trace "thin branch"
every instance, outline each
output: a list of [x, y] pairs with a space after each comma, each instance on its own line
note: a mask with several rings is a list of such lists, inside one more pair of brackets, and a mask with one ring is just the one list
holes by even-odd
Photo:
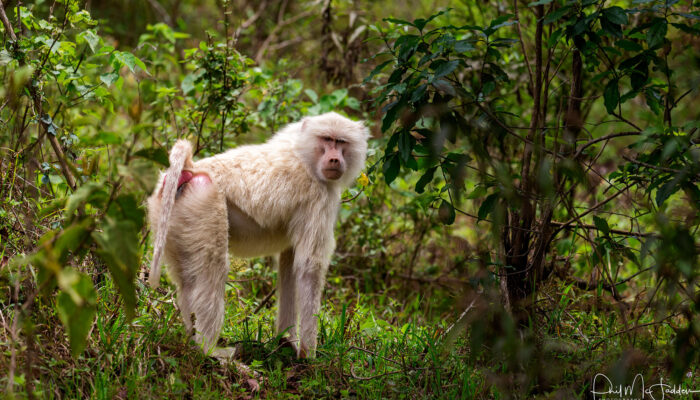
[[304, 38], [300, 36], [280, 42], [273, 45], [269, 46], [268, 50], [271, 51], [275, 51], [280, 50], [286, 47], [292, 46], [301, 42], [305, 40], [305, 38]]
[[[653, 233], [639, 232], [628, 231], [615, 229], [609, 229], [609, 232], [625, 236], [642, 237], [657, 237], [658, 235]], [[584, 228], [588, 230], [599, 230], [596, 226], [588, 224], [576, 224], [572, 226], [565, 226], [565, 223], [556, 221], [551, 221], [550, 224], [551, 225], [565, 229], [572, 227], [579, 227]]]
[[578, 158], [582, 153], [585, 149], [596, 143], [603, 141], [609, 140], [616, 137], [633, 136], [641, 134], [641, 131], [627, 131], [623, 132], [620, 132], [607, 135], [594, 139], [587, 142], [580, 147], [575, 154], [574, 159]]
[[273, 288], [260, 303], [253, 312], [253, 314], [257, 314], [269, 301], [275, 292], [275, 289]]
[[633, 326], [629, 328], [619, 331], [600, 340], [594, 344], [590, 349], [593, 350], [606, 341], [617, 336], [627, 333], [640, 328], [661, 324], [666, 323], [666, 320], [680, 315], [680, 313], [672, 314], [658, 321]]
[[673, 173], [680, 173], [684, 172], [684, 171], [676, 169], [665, 167], [658, 165], [648, 164], [648, 163], [636, 160], [622, 154], [622, 158], [629, 162], [643, 166], [649, 168], [661, 171]]
[[524, 43], [522, 37], [521, 26], [518, 5], [518, 0], [513, 0], [513, 4], [515, 17], [517, 23], [515, 24], [518, 36], [518, 38], [524, 58], [528, 73], [530, 84], [534, 89], [535, 82], [534, 84], [533, 74], [530, 63]]
[[681, 95], [678, 99], [676, 99], [674, 103], [677, 105], [685, 96], [691, 93], [694, 89], [689, 89]]
[[347, 203], [352, 201], [356, 199], [359, 195], [363, 193], [364, 189], [364, 186], [358, 193], [353, 196], [352, 197], [341, 200], [341, 203]]
[[635, 183], [631, 183], [626, 186], [616, 193], [596, 204], [584, 212], [574, 217], [568, 221], [560, 225], [558, 229], [554, 232], [552, 236], [556, 235], [560, 231], [566, 228], [586, 215], [594, 211], [598, 208], [607, 203], [611, 201], [623, 193]]
[[313, 9], [309, 9], [285, 20], [279, 21], [275, 27], [265, 40], [260, 46], [254, 58], [256, 63], [260, 63], [265, 53], [268, 49], [272, 41], [276, 38], [279, 31], [284, 27], [314, 14], [315, 10]]
[[364, 377], [357, 376], [354, 371], [354, 364], [351, 364], [350, 370], [351, 374], [351, 377], [358, 380], [362, 380], [366, 381], [375, 379], [394, 374], [402, 373], [404, 371], [390, 371], [385, 373], [372, 376]]
[[259, 6], [255, 13], [248, 19], [242, 23], [235, 33], [236, 37], [239, 37], [240, 32], [250, 27], [260, 16], [262, 12], [267, 6], [267, 0], [261, 1]]
[[385, 360], [393, 363], [397, 365], [402, 365], [398, 361], [385, 357], [377, 353], [367, 349], [355, 346], [350, 346], [349, 345], [348, 350], [356, 350], [364, 352], [378, 358], [381, 358]]
[[448, 328], [442, 336], [443, 340], [449, 340], [453, 335], [453, 330], [457, 327], [461, 326], [468, 313], [474, 308], [477, 298], [476, 296], [466, 308], [460, 315], [456, 321]]
[[156, 0], [148, 0], [148, 2], [153, 9], [158, 13], [166, 24], [172, 27], [174, 26], [173, 21], [171, 17], [162, 5]]
[[[509, 134], [530, 145], [534, 144], [532, 140], [522, 137], [501, 121], [486, 108], [482, 106], [479, 102], [473, 103], [483, 112], [486, 114], [494, 121], [503, 129]], [[532, 129], [528, 127], [529, 128], [520, 128], [523, 129]]]
[[5, 28], [5, 31], [9, 34], [12, 41], [15, 42], [15, 46], [16, 46], [17, 38], [14, 31], [12, 26], [4, 10], [4, 5], [2, 1], [3, 0], [0, 0], [0, 18]]
[[617, 113], [612, 113], [612, 115], [631, 126], [637, 130], [642, 131], [642, 129], [631, 121], [623, 117], [621, 114]]

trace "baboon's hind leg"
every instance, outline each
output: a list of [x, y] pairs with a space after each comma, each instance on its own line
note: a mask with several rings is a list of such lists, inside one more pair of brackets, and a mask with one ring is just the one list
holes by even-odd
[[216, 345], [224, 319], [224, 299], [228, 268], [228, 220], [224, 198], [212, 184], [187, 188], [177, 200], [171, 227], [172, 237], [168, 237], [169, 244], [174, 243], [175, 247], [172, 251], [177, 265], [178, 301], [185, 322], [185, 326], [205, 352], [210, 352]]

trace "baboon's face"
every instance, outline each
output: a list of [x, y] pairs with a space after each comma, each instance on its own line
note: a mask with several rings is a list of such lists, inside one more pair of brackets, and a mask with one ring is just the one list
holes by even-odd
[[318, 175], [329, 181], [334, 181], [340, 179], [346, 171], [346, 162], [344, 156], [345, 151], [348, 145], [347, 141], [335, 136], [329, 135], [317, 136], [316, 153], [318, 158], [317, 167]]

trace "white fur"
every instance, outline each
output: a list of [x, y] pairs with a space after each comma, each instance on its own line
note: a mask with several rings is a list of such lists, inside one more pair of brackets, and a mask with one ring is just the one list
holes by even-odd
[[[186, 141], [178, 141], [171, 152], [171, 166], [166, 172], [165, 186], [161, 180], [148, 200], [149, 219], [156, 236], [150, 284], [156, 288], [159, 278], [159, 254], [164, 250], [170, 274], [179, 289], [178, 300], [188, 330], [194, 328], [195, 339], [207, 352], [215, 347], [224, 315], [224, 287], [228, 270], [228, 248], [235, 256], [250, 257], [282, 253], [279, 259], [277, 331], [287, 331], [293, 340], [299, 337], [298, 352], [299, 356], [313, 356], [316, 347], [317, 325], [316, 318], [329, 261], [335, 246], [333, 230], [342, 190], [353, 182], [364, 166], [369, 131], [362, 123], [352, 121], [335, 113], [326, 113], [288, 125], [263, 144], [242, 146], [208, 158], [191, 163], [191, 146]], [[347, 168], [341, 179], [330, 181], [319, 175], [319, 161], [315, 149], [319, 137], [331, 137], [346, 142], [343, 155]], [[208, 186], [186, 187], [174, 203], [177, 182], [183, 167], [195, 175], [207, 174], [213, 183]]]
[[149, 275], [149, 282], [152, 287], [157, 288], [159, 284], [160, 272], [160, 257], [166, 241], [166, 234], [175, 197], [179, 175], [188, 161], [191, 165], [191, 157], [192, 151], [190, 143], [186, 141], [179, 141], [177, 145], [172, 149], [170, 156], [170, 166], [164, 175], [161, 176], [160, 183], [163, 202], [162, 206], [163, 212], [160, 213], [160, 218], [158, 221], [156, 239], [154, 246], [154, 253], [152, 261], [151, 272]]

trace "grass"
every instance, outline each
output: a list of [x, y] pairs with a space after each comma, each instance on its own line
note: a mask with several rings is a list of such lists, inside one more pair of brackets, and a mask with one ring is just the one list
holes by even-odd
[[[8, 380], [13, 379], [12, 391], [6, 390], [3, 397], [126, 399], [139, 398], [431, 398], [509, 398], [525, 391], [536, 397], [576, 398], [589, 394], [591, 379], [596, 372], [625, 371], [624, 380], [641, 370], [649, 381], [668, 374], [668, 361], [664, 352], [675, 332], [668, 325], [659, 324], [636, 330], [632, 344], [632, 333], [615, 334], [624, 328], [604, 298], [592, 293], [575, 293], [571, 287], [553, 285], [542, 289], [541, 312], [536, 315], [530, 329], [518, 330], [487, 293], [481, 294], [482, 304], [473, 311], [466, 325], [456, 328], [470, 333], [458, 335], [455, 342], [445, 342], [444, 332], [460, 313], [441, 307], [445, 297], [457, 299], [461, 289], [442, 290], [427, 282], [408, 288], [398, 280], [382, 291], [362, 292], [359, 282], [337, 273], [329, 277], [319, 322], [319, 344], [316, 360], [296, 360], [289, 348], [279, 346], [274, 330], [275, 296], [267, 296], [274, 287], [275, 272], [261, 262], [252, 262], [231, 273], [227, 294], [227, 311], [220, 344], [240, 348], [239, 359], [257, 373], [255, 377], [243, 374], [233, 365], [224, 365], [204, 355], [187, 341], [170, 285], [155, 291], [138, 282], [139, 301], [135, 319], [127, 321], [110, 278], [98, 281], [98, 312], [85, 350], [77, 359], [71, 358], [65, 334], [56, 314], [53, 295], [38, 296], [31, 317], [22, 327], [25, 332], [33, 332], [31, 341], [12, 339], [13, 304], [3, 303], [3, 334], [0, 338], [0, 386], [8, 389]], [[699, 387], [696, 367], [682, 382], [688, 388]], [[650, 312], [641, 319], [641, 323], [654, 321]]]

